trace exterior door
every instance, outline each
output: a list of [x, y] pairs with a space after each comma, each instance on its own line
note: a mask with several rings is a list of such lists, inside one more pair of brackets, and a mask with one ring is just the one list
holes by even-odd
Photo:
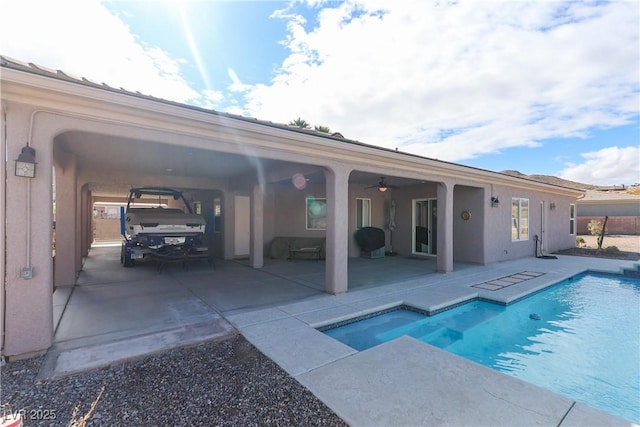
[[413, 228], [412, 245], [412, 253], [416, 254], [433, 255], [437, 254], [437, 199], [413, 199], [413, 217], [412, 224]]
[[235, 196], [235, 216], [234, 239], [234, 256], [239, 257], [249, 255], [250, 251], [250, 197], [246, 196]]

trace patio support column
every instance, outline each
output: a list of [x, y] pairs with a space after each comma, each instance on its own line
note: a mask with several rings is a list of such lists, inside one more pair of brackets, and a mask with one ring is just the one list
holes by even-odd
[[56, 189], [55, 246], [56, 250], [55, 254], [54, 283], [55, 287], [66, 286], [74, 286], [80, 262], [75, 258], [80, 254], [77, 250], [77, 241], [76, 237], [77, 229], [76, 217], [77, 211], [76, 162], [74, 155], [60, 155], [55, 167]]
[[76, 253], [75, 257], [76, 267], [76, 272], [82, 271], [82, 265], [84, 241], [84, 236], [82, 232], [82, 213], [84, 209], [82, 193], [82, 188], [78, 185], [77, 176], [74, 185], [76, 196], [75, 223], [76, 221], [75, 230], [75, 247]]
[[255, 184], [252, 188], [250, 221], [251, 225], [250, 236], [250, 263], [253, 268], [262, 268], [264, 264], [264, 231], [264, 217], [263, 213], [264, 209], [264, 188], [259, 184]]
[[438, 229], [437, 252], [437, 268], [438, 272], [446, 273], [453, 271], [453, 216], [453, 184], [444, 182], [440, 182], [437, 187], [437, 225]]
[[53, 277], [52, 248], [52, 177], [53, 158], [51, 146], [59, 120], [41, 114], [36, 116], [27, 108], [20, 105], [9, 104], [7, 110], [7, 164], [12, 168], [16, 159], [27, 142], [36, 150], [37, 169], [35, 178], [16, 177], [13, 168], [6, 171], [6, 195], [5, 230], [7, 243], [5, 247], [6, 265], [11, 267], [5, 272], [3, 315], [5, 322], [4, 357], [23, 358], [42, 353], [51, 345], [53, 337], [53, 320], [52, 281]]
[[82, 234], [82, 257], [87, 257], [93, 240], [93, 221], [92, 198], [91, 194], [86, 185], [84, 185], [81, 190], [82, 206], [81, 212]]
[[348, 284], [348, 184], [350, 169], [343, 165], [339, 165], [325, 171], [327, 204], [326, 256], [326, 270], [325, 288], [326, 292], [333, 294], [347, 293]]

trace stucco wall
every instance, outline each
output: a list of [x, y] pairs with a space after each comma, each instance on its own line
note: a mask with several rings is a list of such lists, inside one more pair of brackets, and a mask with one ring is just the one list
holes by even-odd
[[290, 185], [282, 184], [274, 185], [273, 201], [274, 207], [277, 211], [273, 219], [273, 236], [320, 237], [325, 237], [325, 230], [307, 230], [306, 225], [306, 197], [321, 198], [326, 198], [325, 188], [325, 184], [316, 184], [310, 183], [304, 190], [298, 190]]
[[[269, 185], [265, 198], [264, 225], [265, 253], [268, 253], [269, 244], [274, 237], [281, 236], [310, 237], [324, 237], [326, 234], [325, 230], [307, 230], [306, 225], [306, 197], [325, 198], [325, 184], [309, 184], [304, 190], [298, 190], [287, 183]], [[356, 198], [371, 198], [371, 225], [385, 230], [388, 244], [389, 234], [387, 227], [388, 221], [389, 193], [382, 193], [373, 189], [365, 189], [362, 185], [350, 184], [349, 189], [348, 203], [349, 209], [348, 221], [349, 237], [349, 257], [356, 257], [360, 255], [360, 251], [354, 239], [356, 228]]]
[[[485, 225], [485, 212], [490, 215], [491, 213], [485, 199], [485, 192], [483, 188], [479, 188], [458, 185], [454, 186], [453, 225], [454, 249], [454, 261], [459, 262], [484, 264], [484, 252], [485, 236], [484, 231]], [[465, 210], [470, 213], [470, 217], [467, 221], [462, 218], [462, 214]]]
[[[52, 344], [53, 330], [53, 312], [52, 295], [53, 287], [52, 230], [53, 217], [52, 206], [52, 182], [53, 152], [51, 144], [53, 128], [61, 123], [55, 123], [50, 117], [40, 118], [40, 127], [33, 129], [30, 145], [36, 150], [37, 170], [34, 179], [16, 177], [13, 173], [8, 173], [6, 179], [6, 257], [5, 312], [5, 340], [4, 355], [10, 357], [16, 356], [23, 357], [46, 350]], [[7, 121], [12, 124], [7, 127], [7, 155], [9, 159], [16, 159], [28, 138], [28, 132], [33, 109], [19, 104], [12, 104], [7, 107]], [[29, 279], [22, 279], [21, 270], [25, 267], [32, 267], [33, 277]]]
[[[485, 263], [491, 263], [516, 258], [534, 256], [535, 252], [534, 235], [542, 236], [541, 229], [541, 202], [545, 201], [546, 226], [544, 237], [544, 246], [546, 254], [562, 249], [566, 249], [575, 246], [575, 234], [569, 234], [569, 205], [576, 202], [574, 198], [554, 195], [546, 193], [509, 187], [496, 187], [493, 191], [494, 195], [499, 196], [500, 204], [497, 208], [487, 208], [487, 241]], [[529, 199], [529, 236], [527, 240], [511, 241], [511, 202], [513, 197], [525, 198]], [[486, 196], [487, 203], [491, 203]], [[553, 203], [555, 208], [551, 209]]]

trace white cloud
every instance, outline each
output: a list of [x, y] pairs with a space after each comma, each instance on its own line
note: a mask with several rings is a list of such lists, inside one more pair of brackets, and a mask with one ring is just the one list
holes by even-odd
[[240, 79], [237, 74], [232, 68], [228, 68], [227, 73], [232, 82], [228, 87], [230, 92], [244, 92], [251, 89], [253, 87], [250, 85], [244, 84]]
[[[531, 1], [437, 2], [410, 0], [349, 0], [340, 3], [321, 0], [294, 1], [291, 7], [272, 15], [285, 21], [289, 35], [282, 42], [290, 53], [268, 83], [245, 84], [231, 67], [226, 70], [231, 82], [226, 92], [204, 89], [200, 94], [182, 77], [180, 68], [188, 59], [173, 58], [164, 50], [145, 42], [98, 0], [22, 0], [3, 3], [0, 30], [1, 54], [119, 87], [173, 100], [284, 123], [297, 116], [363, 142], [450, 161], [459, 161], [520, 146], [535, 147], [549, 139], [567, 137], [588, 137], [591, 130], [622, 126], [638, 117], [640, 85], [637, 67], [640, 62], [638, 1], [599, 2]], [[585, 164], [569, 166], [562, 174], [578, 173], [588, 163], [597, 169], [607, 163], [585, 157]], [[629, 176], [618, 163], [618, 182]], [[597, 151], [606, 159], [618, 148], [612, 146], [611, 151]], [[306, 6], [315, 13], [296, 13]], [[190, 61], [197, 61], [199, 56], [191, 52]], [[595, 182], [593, 173], [583, 181]], [[201, 73], [204, 64], [196, 64]]]
[[562, 178], [579, 182], [584, 182], [597, 185], [632, 184], [640, 183], [640, 148], [636, 146], [622, 147], [615, 146], [606, 148], [593, 152], [583, 153], [582, 155], [584, 162], [577, 164], [568, 163], [566, 168], [557, 175]]
[[137, 38], [122, 21], [110, 13], [106, 7], [95, 0], [72, 0], [50, 1], [23, 0], [4, 2], [2, 8], [3, 20], [0, 26], [1, 54], [20, 60], [56, 69], [98, 82], [180, 102], [192, 102], [199, 99], [200, 95], [186, 83], [179, 73], [178, 61], [157, 47], [146, 45]]
[[300, 116], [314, 124], [326, 125], [350, 138], [369, 143], [451, 161], [456, 161], [517, 146], [534, 146], [549, 138], [586, 136], [590, 129], [621, 126], [638, 114], [638, 25], [637, 2], [426, 2], [408, 1], [380, 2], [365, 0], [335, 4], [327, 1], [318, 15], [318, 22], [307, 22], [294, 12], [298, 4], [276, 15], [288, 19], [288, 37], [284, 42], [291, 52], [270, 84], [257, 84], [248, 93], [245, 114], [282, 122]]

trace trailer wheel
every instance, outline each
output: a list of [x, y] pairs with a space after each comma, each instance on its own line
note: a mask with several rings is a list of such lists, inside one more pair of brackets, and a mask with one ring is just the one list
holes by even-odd
[[120, 260], [121, 264], [125, 267], [133, 267], [135, 264], [135, 260], [131, 259], [131, 253], [127, 254], [127, 252], [125, 246], [123, 245], [121, 249], [121, 255]]

